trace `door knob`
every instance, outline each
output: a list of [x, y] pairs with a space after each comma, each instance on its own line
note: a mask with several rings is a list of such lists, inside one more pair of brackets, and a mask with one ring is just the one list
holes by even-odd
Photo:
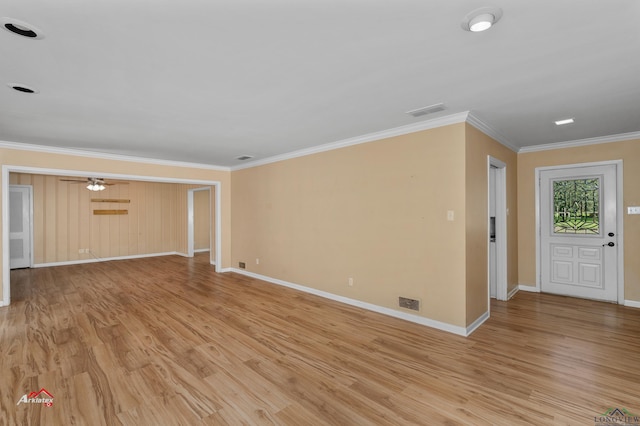
[[615, 245], [615, 243], [614, 242], [610, 242], [606, 244], [601, 245], [604, 247], [605, 246], [614, 247]]

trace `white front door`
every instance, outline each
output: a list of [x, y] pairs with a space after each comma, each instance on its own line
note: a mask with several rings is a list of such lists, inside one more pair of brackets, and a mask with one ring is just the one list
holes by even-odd
[[545, 170], [540, 173], [541, 291], [584, 298], [617, 302], [618, 289], [617, 258], [618, 254], [617, 237], [617, 172], [615, 164]]
[[9, 223], [10, 269], [30, 267], [31, 263], [31, 186], [10, 185], [9, 192]]

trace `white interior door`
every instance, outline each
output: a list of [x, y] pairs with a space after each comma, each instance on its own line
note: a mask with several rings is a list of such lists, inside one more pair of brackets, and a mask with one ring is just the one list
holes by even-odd
[[547, 170], [540, 172], [541, 291], [584, 298], [617, 302], [618, 289], [617, 258], [618, 254], [617, 237], [617, 172], [615, 164]]
[[9, 189], [9, 222], [10, 269], [29, 267], [31, 266], [31, 186], [25, 186], [11, 185]]

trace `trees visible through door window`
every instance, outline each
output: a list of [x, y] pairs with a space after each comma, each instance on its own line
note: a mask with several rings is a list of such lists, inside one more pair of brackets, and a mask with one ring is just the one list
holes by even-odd
[[560, 180], [553, 182], [554, 220], [554, 233], [573, 234], [600, 234], [600, 228], [599, 224], [600, 218], [600, 178]]

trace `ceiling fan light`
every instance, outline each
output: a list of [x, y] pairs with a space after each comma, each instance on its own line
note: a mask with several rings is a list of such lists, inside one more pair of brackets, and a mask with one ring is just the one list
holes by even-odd
[[86, 188], [91, 191], [101, 191], [105, 189], [106, 188], [104, 185], [96, 183], [90, 183]]

